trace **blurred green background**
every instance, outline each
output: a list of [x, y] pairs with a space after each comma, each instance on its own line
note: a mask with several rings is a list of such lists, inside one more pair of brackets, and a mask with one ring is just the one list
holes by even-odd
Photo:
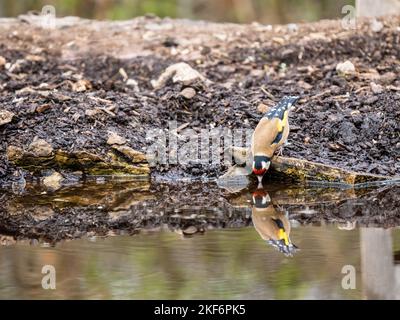
[[232, 0], [0, 0], [0, 16], [7, 17], [13, 17], [31, 11], [40, 12], [42, 7], [47, 4], [55, 6], [58, 16], [74, 15], [87, 18], [102, 19], [128, 19], [148, 13], [152, 13], [161, 17], [185, 18], [218, 21], [246, 23], [256, 21], [263, 23], [280, 23], [316, 21], [322, 19], [337, 18], [343, 16], [340, 9], [345, 5], [354, 5], [354, 0]]

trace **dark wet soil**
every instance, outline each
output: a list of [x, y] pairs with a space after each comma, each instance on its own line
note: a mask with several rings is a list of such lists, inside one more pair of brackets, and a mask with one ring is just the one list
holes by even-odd
[[[400, 83], [399, 18], [386, 18], [382, 31], [372, 32], [369, 20], [359, 22], [357, 30], [343, 30], [337, 20], [301, 25], [294, 31], [284, 26], [268, 27], [254, 24], [245, 26], [186, 22], [153, 18], [140, 18], [130, 22], [115, 24], [97, 22], [72, 24], [47, 32], [30, 24], [29, 20], [0, 23], [0, 54], [9, 65], [0, 66], [0, 109], [15, 113], [12, 122], [0, 126], [0, 181], [15, 179], [17, 168], [7, 160], [5, 152], [8, 146], [13, 145], [26, 148], [36, 136], [48, 141], [54, 149], [84, 150], [98, 154], [106, 154], [110, 148], [106, 143], [107, 133], [111, 130], [126, 138], [132, 148], [144, 152], [153, 142], [145, 138], [148, 131], [157, 128], [168, 130], [168, 121], [177, 120], [179, 126], [183, 124], [199, 133], [201, 129], [210, 129], [216, 127], [254, 129], [262, 114], [256, 107], [261, 103], [271, 105], [284, 95], [301, 95], [301, 100], [290, 116], [291, 132], [283, 154], [360, 171], [392, 176], [400, 174]], [[149, 81], [157, 78], [170, 65], [179, 62], [186, 62], [213, 82], [210, 86], [200, 82], [191, 85], [197, 92], [192, 99], [183, 98], [179, 93], [186, 86], [169, 82], [158, 90], [153, 89]], [[157, 165], [152, 172], [156, 175], [217, 177], [227, 168], [218, 164], [192, 165]], [[345, 76], [336, 72], [336, 64], [351, 60], [356, 69], [355, 73]], [[137, 83], [128, 85], [124, 73]], [[371, 82], [381, 87], [373, 93]]]

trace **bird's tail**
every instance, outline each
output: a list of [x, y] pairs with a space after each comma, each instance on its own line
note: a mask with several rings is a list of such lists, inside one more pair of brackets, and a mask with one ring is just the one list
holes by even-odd
[[290, 110], [290, 107], [294, 105], [299, 99], [299, 97], [297, 96], [285, 96], [272, 108], [263, 116], [269, 119], [276, 118], [283, 119], [284, 115], [287, 110]]
[[298, 101], [300, 97], [298, 96], [285, 96], [278, 102], [277, 107], [278, 108], [282, 108], [285, 110], [289, 109], [292, 106]]

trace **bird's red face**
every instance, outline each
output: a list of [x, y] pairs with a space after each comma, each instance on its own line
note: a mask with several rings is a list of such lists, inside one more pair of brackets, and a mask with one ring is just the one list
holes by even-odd
[[264, 168], [258, 169], [254, 167], [253, 168], [253, 173], [258, 176], [263, 176], [265, 174], [267, 170]]
[[258, 176], [263, 176], [269, 168], [270, 164], [270, 158], [263, 156], [255, 156], [254, 159], [252, 169], [253, 173]]

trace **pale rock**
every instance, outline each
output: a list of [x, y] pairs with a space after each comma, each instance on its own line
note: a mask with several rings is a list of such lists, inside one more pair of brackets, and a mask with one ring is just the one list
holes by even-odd
[[181, 62], [182, 63], [177, 63], [170, 66], [163, 72], [157, 80], [152, 80], [151, 83], [154, 89], [159, 89], [164, 86], [171, 77], [174, 83], [180, 83], [184, 85], [189, 85], [197, 81], [201, 81], [207, 83], [211, 82], [205, 78], [205, 77], [195, 70], [189, 65], [187, 63]]
[[288, 31], [293, 33], [298, 31], [298, 25], [294, 23], [291, 23], [287, 25]]
[[59, 189], [61, 187], [61, 183], [64, 178], [63, 177], [60, 173], [56, 172], [55, 172], [48, 176], [43, 179], [43, 183], [46, 187], [50, 189], [55, 190]]
[[108, 138], [107, 140], [107, 144], [112, 145], [122, 145], [126, 143], [126, 139], [120, 136], [114, 132], [109, 132]]
[[5, 66], [6, 62], [6, 59], [2, 56], [0, 56], [0, 68], [4, 66]]
[[353, 230], [356, 228], [356, 221], [347, 221], [344, 223], [339, 223], [338, 225], [338, 229], [340, 230], [344, 230], [348, 231]]
[[379, 83], [383, 84], [388, 85], [392, 83], [397, 79], [397, 75], [393, 72], [387, 72], [385, 73], [379, 77]]
[[181, 96], [187, 99], [192, 99], [196, 94], [196, 93], [195, 89], [191, 88], [192, 87], [188, 87], [184, 89], [180, 92], [180, 96]]
[[267, 73], [263, 70], [257, 69], [252, 69], [250, 72], [250, 74], [252, 77], [261, 78]]
[[274, 37], [273, 36], [272, 41], [278, 43], [279, 45], [283, 45], [285, 43], [285, 39], [281, 37]]
[[182, 231], [184, 235], [192, 235], [198, 232], [198, 229], [194, 226], [190, 226], [188, 227], [183, 230]]
[[123, 68], [121, 68], [119, 69], [119, 73], [123, 78], [123, 80], [124, 82], [128, 80], [128, 76], [126, 72]]
[[49, 207], [45, 206], [39, 206], [41, 207], [36, 207], [32, 213], [33, 214], [31, 214], [35, 221], [42, 221], [46, 220], [52, 216], [54, 215], [54, 211]]
[[53, 152], [53, 147], [46, 141], [42, 139], [38, 139], [36, 136], [33, 141], [29, 146], [28, 148], [28, 152], [32, 153], [35, 157], [46, 157], [50, 156]]
[[11, 122], [15, 114], [7, 110], [0, 110], [0, 126], [1, 126], [10, 122]]
[[370, 87], [373, 93], [375, 94], [379, 94], [383, 92], [383, 87], [381, 85], [374, 83], [376, 82], [371, 82], [370, 85]]
[[301, 88], [305, 90], [309, 90], [312, 89], [313, 86], [310, 84], [302, 80], [299, 80], [297, 83], [297, 85]]
[[351, 74], [355, 72], [355, 67], [353, 63], [350, 61], [348, 60], [342, 63], [337, 64], [336, 69], [336, 70], [339, 74], [348, 75], [346, 74]]
[[84, 79], [82, 79], [72, 84], [72, 90], [75, 92], [83, 92], [87, 90], [92, 88], [91, 84], [88, 80]]
[[16, 244], [17, 241], [15, 240], [13, 236], [1, 235], [0, 236], [0, 245], [5, 246], [13, 245]]
[[93, 117], [97, 115], [98, 114], [102, 113], [102, 111], [100, 109], [96, 108], [94, 109], [89, 109], [85, 110], [85, 115], [89, 117]]
[[131, 78], [127, 80], [126, 83], [127, 86], [132, 87], [135, 91], [139, 91], [139, 86], [137, 81], [133, 79], [131, 79]]
[[379, 21], [375, 19], [373, 19], [370, 25], [371, 30], [374, 32], [380, 32], [383, 28], [384, 27], [382, 22]]
[[7, 147], [7, 149], [6, 154], [7, 152], [7, 159], [10, 161], [17, 161], [21, 159], [22, 159], [24, 152], [22, 148], [15, 146], [11, 146], [13, 145]]

